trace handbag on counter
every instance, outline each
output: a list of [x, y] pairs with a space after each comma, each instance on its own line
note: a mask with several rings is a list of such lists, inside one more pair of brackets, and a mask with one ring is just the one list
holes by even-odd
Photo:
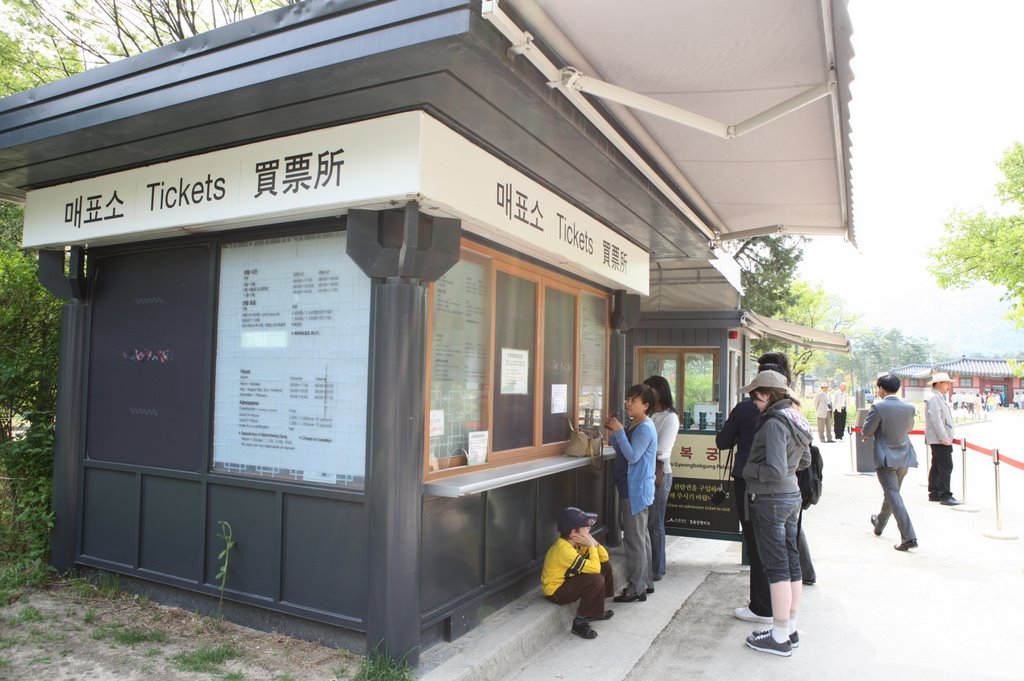
[[576, 457], [590, 457], [594, 470], [600, 470], [602, 464], [603, 442], [601, 434], [598, 428], [593, 426], [581, 426], [577, 428], [571, 419], [566, 418], [571, 430], [566, 449], [566, 455]]

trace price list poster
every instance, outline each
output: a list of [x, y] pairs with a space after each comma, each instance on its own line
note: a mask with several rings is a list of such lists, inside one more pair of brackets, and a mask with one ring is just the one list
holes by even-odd
[[221, 260], [214, 452], [215, 466], [233, 472], [332, 484], [360, 482], [364, 475], [366, 379], [368, 362], [369, 282], [346, 255], [343, 234], [322, 234], [233, 244], [223, 250]]

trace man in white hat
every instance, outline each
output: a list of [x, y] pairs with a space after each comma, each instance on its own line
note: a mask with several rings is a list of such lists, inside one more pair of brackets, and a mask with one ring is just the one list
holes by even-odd
[[928, 482], [929, 500], [948, 506], [955, 506], [962, 503], [953, 497], [950, 487], [950, 480], [953, 466], [952, 462], [953, 422], [952, 413], [946, 398], [952, 386], [952, 380], [946, 372], [940, 372], [933, 375], [929, 381], [932, 388], [925, 400], [925, 440], [931, 451], [931, 463]]

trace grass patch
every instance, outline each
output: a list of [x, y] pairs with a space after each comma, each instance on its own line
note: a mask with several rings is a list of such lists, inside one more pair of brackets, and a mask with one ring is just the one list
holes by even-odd
[[100, 572], [97, 587], [100, 593], [109, 597], [120, 592], [120, 575], [116, 573]]
[[150, 631], [134, 628], [123, 629], [113, 632], [113, 640], [120, 644], [133, 646], [140, 643], [161, 643], [166, 642], [167, 636], [163, 631], [155, 630]]
[[18, 615], [13, 622], [17, 623], [39, 622], [44, 620], [44, 617], [37, 608], [30, 606], [28, 607], [22, 608]]
[[148, 630], [131, 627], [126, 628], [122, 623], [110, 623], [98, 627], [90, 636], [95, 640], [111, 640], [116, 643], [131, 646], [141, 643], [164, 643], [167, 639], [167, 635], [161, 630]]
[[178, 671], [189, 672], [213, 673], [228, 660], [233, 659], [239, 656], [238, 652], [230, 645], [220, 645], [220, 646], [200, 648], [191, 652], [183, 652], [173, 655], [170, 659], [173, 665]]
[[94, 609], [88, 609], [83, 617], [83, 622], [86, 624], [91, 624], [95, 621], [96, 613]]
[[413, 670], [404, 660], [395, 661], [376, 651], [366, 657], [360, 664], [353, 681], [411, 681]]
[[278, 676], [274, 677], [273, 681], [295, 681], [294, 675], [288, 672], [286, 672]]
[[222, 678], [228, 681], [244, 681], [245, 677], [244, 673], [239, 671], [236, 671], [225, 674]]

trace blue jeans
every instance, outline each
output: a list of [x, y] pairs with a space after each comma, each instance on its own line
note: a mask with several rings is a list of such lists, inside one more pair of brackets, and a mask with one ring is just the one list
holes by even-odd
[[759, 554], [770, 584], [786, 581], [802, 581], [802, 575], [798, 545], [798, 520], [801, 507], [801, 494], [797, 492], [783, 494], [755, 495], [750, 509]]
[[[668, 498], [672, 485], [672, 473], [664, 473], [662, 487], [655, 489], [654, 502], [649, 509], [648, 528], [652, 553], [652, 574], [656, 577], [663, 577], [666, 571], [666, 549], [665, 517]], [[656, 466], [662, 466], [664, 462], [658, 461]]]

